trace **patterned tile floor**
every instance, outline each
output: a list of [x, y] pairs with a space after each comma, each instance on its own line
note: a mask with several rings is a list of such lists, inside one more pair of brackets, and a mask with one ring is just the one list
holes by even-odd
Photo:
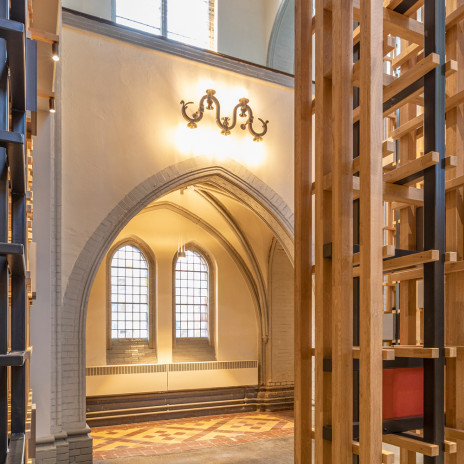
[[133, 456], [148, 456], [172, 453], [205, 448], [240, 444], [264, 439], [289, 436], [293, 434], [293, 411], [275, 413], [243, 413], [219, 416], [210, 416], [184, 419], [172, 420], [93, 428], [92, 433], [94, 450], [93, 455], [95, 460], [110, 459]]

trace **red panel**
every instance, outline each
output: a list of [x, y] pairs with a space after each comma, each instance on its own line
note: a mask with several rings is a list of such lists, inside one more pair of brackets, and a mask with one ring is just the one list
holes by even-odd
[[394, 419], [412, 416], [419, 416], [423, 415], [423, 367], [386, 369], [383, 370], [383, 419]]

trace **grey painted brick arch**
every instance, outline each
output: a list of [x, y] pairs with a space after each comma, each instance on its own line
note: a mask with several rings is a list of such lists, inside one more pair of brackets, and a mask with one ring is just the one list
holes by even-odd
[[186, 160], [167, 168], [148, 178], [125, 196], [112, 210], [93, 233], [80, 253], [74, 265], [66, 287], [61, 308], [57, 308], [60, 314], [58, 345], [61, 372], [57, 372], [60, 388], [52, 402], [58, 408], [51, 414], [55, 419], [55, 430], [71, 431], [85, 427], [85, 415], [86, 411], [85, 396], [85, 326], [88, 299], [93, 281], [104, 256], [119, 233], [133, 217], [151, 202], [169, 192], [184, 186], [201, 182], [210, 182], [228, 191], [258, 214], [272, 230], [293, 263], [293, 212], [278, 194], [239, 163], [230, 161], [217, 165], [211, 165], [211, 161], [200, 157]]

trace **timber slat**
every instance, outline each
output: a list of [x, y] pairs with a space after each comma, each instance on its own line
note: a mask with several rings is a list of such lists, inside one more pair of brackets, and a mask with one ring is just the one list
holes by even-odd
[[393, 183], [398, 182], [404, 179], [419, 173], [425, 169], [439, 163], [439, 154], [436, 152], [430, 152], [430, 153], [411, 161], [395, 169], [384, 174], [384, 181], [386, 182]]
[[438, 456], [439, 452], [439, 446], [434, 444], [424, 442], [416, 439], [392, 434], [383, 435], [382, 439], [384, 443], [391, 445], [400, 447], [408, 450], [412, 452], [419, 453], [431, 457]]

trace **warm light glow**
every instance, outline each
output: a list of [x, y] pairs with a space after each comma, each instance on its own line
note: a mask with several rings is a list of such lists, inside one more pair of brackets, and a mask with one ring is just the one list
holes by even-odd
[[176, 140], [177, 148], [182, 155], [193, 156], [204, 156], [209, 158], [213, 161], [223, 161], [229, 159], [234, 160], [244, 165], [252, 167], [261, 165], [264, 161], [265, 151], [265, 144], [254, 142], [247, 131], [232, 134], [226, 137], [220, 133], [215, 125], [203, 126], [193, 130], [188, 129], [184, 124], [180, 124], [174, 138]]
[[57, 62], [60, 61], [60, 57], [57, 55], [53, 55], [52, 57], [53, 61]]

